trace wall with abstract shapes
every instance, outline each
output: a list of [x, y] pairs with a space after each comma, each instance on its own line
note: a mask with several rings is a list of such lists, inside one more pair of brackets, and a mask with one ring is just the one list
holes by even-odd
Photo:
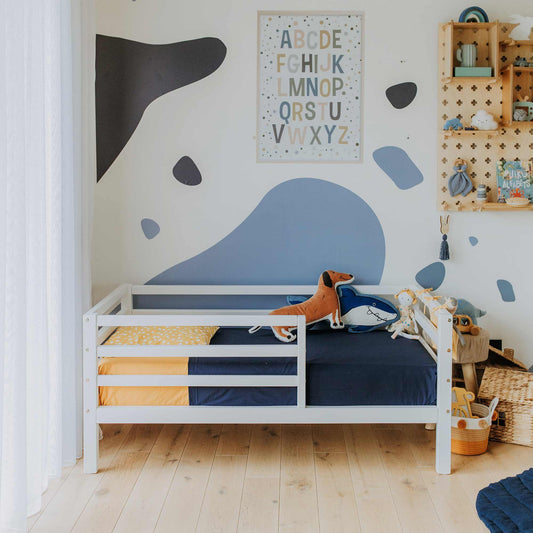
[[[460, 213], [450, 216], [450, 261], [439, 261], [439, 214], [435, 205], [437, 106], [437, 66], [435, 60], [438, 22], [457, 18], [464, 5], [458, 0], [434, 3], [430, 12], [426, 0], [409, 0], [409, 4], [361, 0], [356, 8], [364, 12], [363, 159], [361, 164], [256, 163], [257, 11], [264, 7], [257, 1], [238, 0], [230, 3], [205, 0], [194, 3], [97, 0], [96, 79], [97, 166], [93, 250], [94, 298], [99, 298], [118, 283], [314, 283], [324, 267], [350, 271], [360, 283], [410, 284], [414, 282], [469, 301], [488, 311], [480, 324], [515, 349], [518, 357], [531, 364], [533, 335], [523, 324], [533, 294], [527, 277], [532, 254], [523, 245], [531, 233], [526, 213]], [[516, 0], [504, 3], [488, 0], [483, 4], [491, 19], [505, 20], [512, 12], [533, 16], [533, 7]], [[312, 10], [351, 10], [354, 6], [347, 0], [324, 0], [311, 6]], [[301, 3], [288, 1], [282, 9], [301, 10]]]

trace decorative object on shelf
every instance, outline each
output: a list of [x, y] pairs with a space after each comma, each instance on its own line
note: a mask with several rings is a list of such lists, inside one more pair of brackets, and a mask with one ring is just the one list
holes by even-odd
[[522, 107], [517, 107], [517, 103], [516, 101], [513, 105], [513, 120], [516, 121], [526, 121], [530, 120], [528, 118], [529, 114], [527, 110]]
[[504, 198], [507, 203], [512, 206], [514, 201], [515, 206], [521, 207], [527, 206], [533, 195], [533, 163], [530, 161], [510, 161], [500, 160], [497, 164], [497, 173], [498, 197]]
[[478, 23], [485, 23], [490, 21], [485, 11], [481, 8], [477, 6], [472, 6], [463, 10], [459, 17], [459, 22]]
[[[518, 94], [518, 100], [513, 103], [513, 119], [521, 121], [533, 121], [533, 102], [530, 101], [530, 96], [528, 95]], [[515, 118], [517, 112], [520, 117], [525, 115], [526, 118]]]
[[519, 67], [528, 67], [529, 65], [529, 63], [525, 57], [517, 57], [513, 63], [514, 66]]
[[471, 125], [481, 130], [496, 130], [498, 127], [498, 123], [494, 120], [493, 116], [484, 109], [480, 109], [471, 119]]
[[449, 215], [440, 215], [440, 231], [442, 235], [442, 239], [440, 249], [439, 260], [449, 260], [449, 245], [447, 241], [448, 237], [447, 235], [449, 228]]
[[460, 119], [458, 118], [447, 119], [446, 121], [443, 129], [447, 131], [453, 130], [455, 131], [459, 130], [463, 130], [463, 125]]
[[481, 184], [477, 186], [476, 202], [481, 203], [486, 203], [487, 201], [487, 189], [485, 184]]
[[509, 35], [510, 38], [516, 40], [528, 40], [531, 35], [531, 31], [533, 27], [533, 17], [530, 16], [512, 15], [510, 17], [510, 22], [513, 24], [518, 24], [511, 32]]
[[391, 337], [394, 339], [398, 336], [410, 339], [419, 339], [418, 327], [412, 306], [417, 302], [417, 298], [414, 292], [410, 289], [404, 289], [394, 296], [399, 301], [400, 319], [387, 327], [388, 331], [393, 333]]
[[467, 173], [467, 162], [463, 159], [459, 158], [454, 163], [453, 170], [456, 172], [449, 178], [448, 185], [448, 189], [451, 196], [453, 197], [459, 194], [465, 196], [472, 191], [473, 185], [471, 180]]
[[477, 46], [474, 44], [461, 44], [456, 51], [456, 55], [457, 59], [461, 64], [460, 66], [470, 68], [476, 66], [477, 56]]

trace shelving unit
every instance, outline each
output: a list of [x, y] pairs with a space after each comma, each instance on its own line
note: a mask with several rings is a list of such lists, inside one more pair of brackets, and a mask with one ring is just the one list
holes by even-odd
[[512, 64], [502, 70], [503, 98], [503, 103], [502, 117], [504, 125], [513, 125], [527, 123], [533, 124], [533, 121], [514, 121], [513, 116], [513, 109], [514, 103], [524, 96], [528, 97], [529, 101], [533, 101], [533, 67], [518, 67]]
[[[528, 62], [533, 62], [533, 40], [515, 41], [508, 37], [514, 26], [509, 23], [457, 23], [452, 21], [439, 26], [438, 67], [439, 83], [438, 100], [438, 152], [437, 199], [438, 209], [446, 211], [474, 211], [478, 212], [493, 211], [533, 211], [533, 204], [520, 208], [497, 202], [497, 163], [501, 160], [533, 161], [533, 122], [517, 122], [512, 120], [512, 110], [516, 91], [524, 93], [526, 84], [516, 81], [528, 79], [527, 87], [533, 101], [533, 67], [514, 67], [513, 62], [524, 56]], [[455, 58], [456, 49], [462, 44], [474, 43], [479, 48], [477, 66], [491, 66], [493, 76], [475, 78], [453, 77], [453, 69], [458, 63]], [[475, 189], [465, 197], [459, 196], [451, 197], [448, 191], [448, 181], [453, 172], [453, 161], [459, 157], [467, 161], [469, 174]], [[471, 117], [480, 109], [484, 109], [491, 114], [499, 124], [498, 130], [471, 130], [446, 131], [442, 129], [446, 120], [456, 117], [460, 119], [465, 126], [469, 126]], [[488, 202], [483, 204], [476, 203], [476, 190], [479, 183], [487, 186]]]
[[[441, 35], [443, 57], [441, 75], [441, 81], [448, 83], [453, 81], [472, 82], [497, 83], [499, 76], [499, 22], [479, 23], [461, 23], [451, 21], [441, 26]], [[477, 45], [478, 58], [476, 65], [480, 67], [491, 67], [493, 76], [487, 77], [455, 77], [454, 68], [459, 65], [456, 56], [456, 51], [460, 45], [465, 43], [472, 43]]]

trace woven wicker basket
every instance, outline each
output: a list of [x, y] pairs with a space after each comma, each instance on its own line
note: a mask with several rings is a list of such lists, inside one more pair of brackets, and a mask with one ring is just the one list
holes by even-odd
[[489, 407], [476, 403], [471, 404], [472, 414], [479, 418], [467, 418], [452, 416], [451, 441], [451, 451], [456, 454], [463, 455], [478, 455], [484, 453], [487, 449], [492, 418], [498, 401], [495, 398]]
[[480, 402], [487, 404], [496, 396], [500, 399], [498, 410], [499, 416], [491, 428], [491, 439], [504, 442], [524, 445], [533, 447], [533, 373], [491, 367], [487, 367], [484, 374], [478, 396]]

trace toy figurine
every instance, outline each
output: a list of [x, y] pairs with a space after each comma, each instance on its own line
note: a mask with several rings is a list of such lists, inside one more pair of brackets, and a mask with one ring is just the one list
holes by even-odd
[[417, 325], [412, 307], [417, 301], [417, 297], [411, 289], [404, 289], [394, 296], [399, 301], [400, 319], [396, 322], [387, 327], [388, 332], [393, 332], [391, 337], [394, 339], [399, 336], [410, 339], [418, 339], [418, 325]]

